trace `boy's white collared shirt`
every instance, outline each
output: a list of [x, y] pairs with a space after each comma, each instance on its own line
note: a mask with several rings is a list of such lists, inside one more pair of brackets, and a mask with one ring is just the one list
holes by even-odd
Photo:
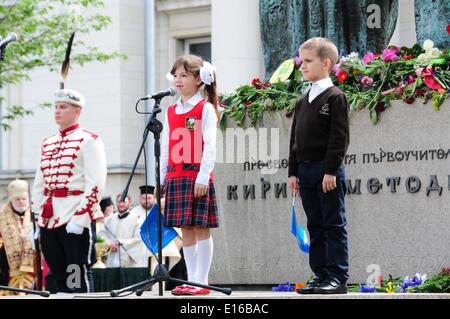
[[[214, 107], [211, 103], [206, 103], [202, 112], [202, 132], [204, 145], [203, 154], [198, 175], [196, 179], [196, 183], [208, 186], [210, 175], [213, 170], [216, 158], [216, 146], [217, 118]], [[161, 185], [164, 185], [165, 178], [167, 171], [167, 165], [169, 157], [169, 133], [168, 116], [166, 110], [163, 129], [161, 140], [161, 158], [160, 173]], [[203, 98], [200, 92], [198, 92], [187, 101], [183, 103], [180, 98], [176, 101], [175, 114], [183, 114], [192, 110]]]
[[309, 103], [312, 103], [313, 100], [324, 91], [330, 87], [334, 85], [330, 77], [328, 77], [311, 83], [311, 87], [310, 87], [308, 99]]

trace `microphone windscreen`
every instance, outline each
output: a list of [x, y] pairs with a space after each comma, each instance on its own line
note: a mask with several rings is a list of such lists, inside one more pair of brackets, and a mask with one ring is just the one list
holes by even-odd
[[18, 37], [16, 33], [12, 32], [7, 35], [13, 40], [11, 41], [17, 41], [18, 39]]
[[170, 93], [170, 96], [175, 96], [177, 93], [176, 89], [174, 87], [170, 87], [169, 89]]

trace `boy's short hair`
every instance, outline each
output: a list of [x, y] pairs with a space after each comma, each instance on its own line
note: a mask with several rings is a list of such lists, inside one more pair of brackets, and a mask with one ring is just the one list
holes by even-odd
[[319, 37], [315, 37], [310, 39], [306, 41], [300, 46], [299, 50], [307, 49], [311, 49], [316, 51], [318, 56], [322, 61], [327, 58], [330, 59], [331, 63], [330, 69], [336, 64], [339, 56], [338, 50], [335, 44], [326, 38]]

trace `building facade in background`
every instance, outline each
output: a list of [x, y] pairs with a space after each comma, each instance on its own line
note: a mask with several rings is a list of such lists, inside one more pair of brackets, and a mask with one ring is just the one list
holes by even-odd
[[[119, 50], [128, 56], [127, 60], [115, 60], [104, 63], [92, 63], [82, 67], [74, 65], [66, 81], [66, 87], [74, 89], [84, 94], [87, 102], [80, 120], [81, 125], [98, 133], [104, 141], [107, 155], [108, 173], [105, 195], [115, 195], [122, 191], [126, 183], [142, 140], [146, 117], [135, 112], [134, 105], [139, 98], [150, 93], [145, 90], [150, 86], [156, 91], [170, 86], [165, 76], [177, 56], [184, 53], [194, 53], [213, 63], [217, 68], [219, 92], [224, 93], [233, 91], [238, 85], [247, 83], [256, 77], [262, 78], [264, 74], [259, 21], [259, 0], [253, 0], [108, 0], [102, 13], [111, 16], [113, 22], [106, 31], [91, 34], [83, 40], [88, 44], [93, 43], [105, 52]], [[6, 200], [6, 186], [13, 178], [22, 178], [32, 182], [39, 158], [39, 146], [42, 140], [56, 132], [57, 127], [54, 121], [52, 109], [34, 109], [34, 115], [15, 121], [10, 132], [0, 132], [0, 201]], [[4, 88], [2, 94], [6, 99], [1, 108], [17, 104], [30, 108], [44, 101], [51, 101], [53, 92], [59, 87], [59, 75], [40, 68], [31, 74], [32, 80], [17, 86]], [[398, 21], [391, 44], [411, 46], [415, 41], [414, 0], [400, 0]], [[134, 204], [138, 204], [139, 186], [145, 182], [143, 157], [130, 188], [130, 193]], [[167, 97], [163, 102], [163, 109], [176, 99]], [[152, 176], [154, 172], [150, 164], [148, 174]], [[149, 150], [146, 155], [152, 157], [153, 151]]]

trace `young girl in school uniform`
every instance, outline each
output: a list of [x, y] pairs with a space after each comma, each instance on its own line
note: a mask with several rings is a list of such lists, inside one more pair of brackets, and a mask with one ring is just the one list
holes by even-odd
[[[161, 181], [166, 194], [165, 227], [182, 227], [183, 250], [189, 281], [207, 285], [209, 272], [213, 254], [213, 241], [209, 230], [219, 226], [217, 205], [212, 173], [216, 156], [217, 109], [218, 101], [216, 90], [216, 81], [215, 68], [200, 57], [193, 55], [183, 55], [176, 60], [170, 72], [167, 76], [174, 84], [180, 97], [175, 104], [169, 106], [165, 116], [161, 145]], [[176, 295], [205, 295], [210, 293], [210, 289], [181, 285], [171, 291]]]

